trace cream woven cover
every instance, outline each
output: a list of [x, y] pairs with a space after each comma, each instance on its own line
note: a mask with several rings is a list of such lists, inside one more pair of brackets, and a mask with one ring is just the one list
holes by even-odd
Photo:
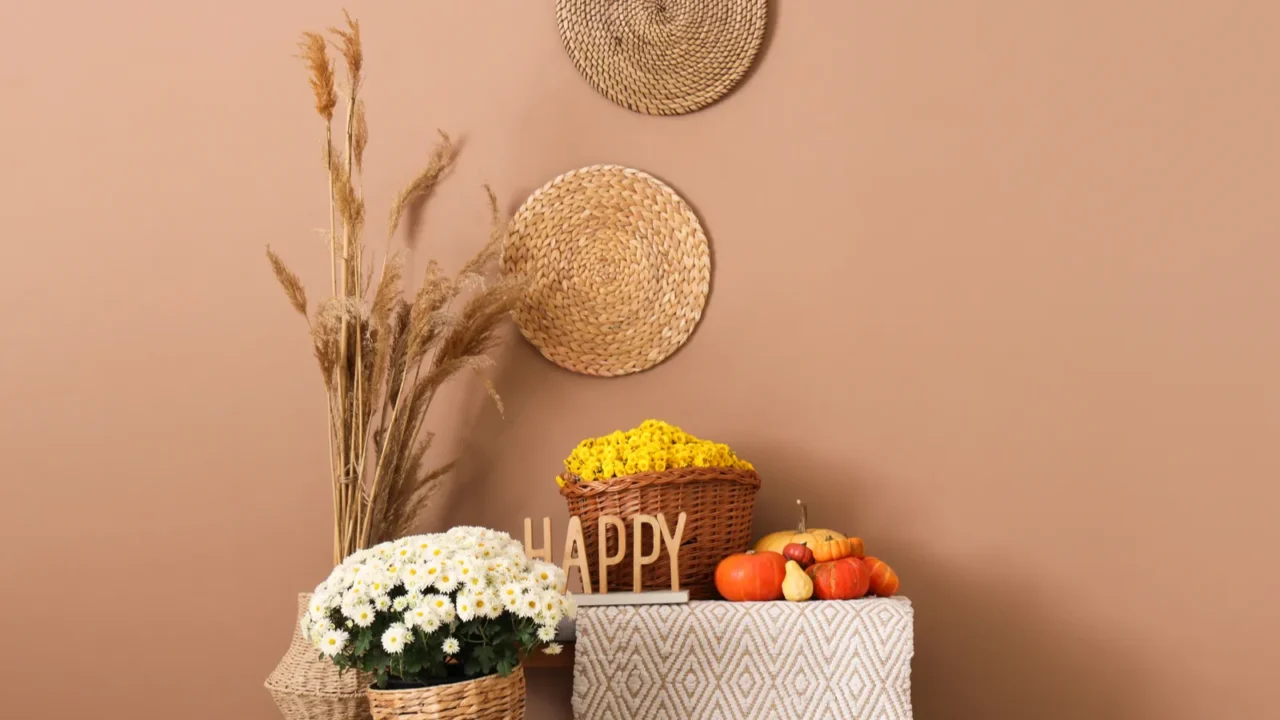
[[577, 620], [577, 641], [572, 704], [577, 720], [774, 720], [896, 720], [912, 718], [910, 695], [910, 664], [913, 653], [913, 609], [906, 598], [871, 598], [851, 601], [742, 603], [694, 602], [684, 605], [579, 608]]

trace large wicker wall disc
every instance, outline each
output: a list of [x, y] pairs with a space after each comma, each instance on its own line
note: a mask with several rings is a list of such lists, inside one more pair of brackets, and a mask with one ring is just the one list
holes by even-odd
[[600, 92], [617, 103], [636, 111], [656, 115], [675, 115], [695, 111], [719, 99], [737, 84], [749, 69], [764, 39], [767, 15], [767, 0], [557, 0], [557, 20], [564, 45], [577, 69]]
[[593, 166], [562, 174], [532, 194], [512, 219], [503, 257], [503, 272], [525, 276], [530, 282], [530, 292], [512, 314], [523, 333], [550, 361], [577, 372], [601, 376], [616, 376], [641, 371], [664, 360], [687, 340], [701, 316], [710, 285], [710, 253], [705, 233], [691, 209], [674, 191], [646, 173], [617, 166]]

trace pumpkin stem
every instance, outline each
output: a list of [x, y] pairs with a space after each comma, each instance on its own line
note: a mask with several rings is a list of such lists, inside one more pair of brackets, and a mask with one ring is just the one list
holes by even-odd
[[807, 508], [800, 498], [796, 500], [797, 504], [800, 508], [800, 520], [798, 526], [798, 532], [803, 533], [807, 532]]

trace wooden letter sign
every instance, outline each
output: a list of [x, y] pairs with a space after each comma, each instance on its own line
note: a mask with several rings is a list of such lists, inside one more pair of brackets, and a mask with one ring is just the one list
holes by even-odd
[[[679, 512], [674, 533], [663, 514], [653, 515], [638, 514], [626, 519], [611, 515], [600, 515], [597, 524], [597, 557], [600, 594], [608, 594], [607, 569], [622, 562], [627, 552], [627, 519], [632, 527], [633, 577], [633, 592], [641, 592], [642, 567], [657, 561], [665, 544], [670, 563], [671, 591], [679, 591], [679, 552], [686, 525], [687, 513]], [[591, 594], [593, 586], [581, 521], [578, 516], [571, 516], [566, 532], [562, 565], [567, 583], [569, 571], [573, 568], [578, 568], [585, 594]], [[524, 545], [527, 558], [552, 562], [551, 539], [552, 531], [550, 518], [542, 518], [543, 532], [542, 548], [532, 548], [532, 518], [524, 518]], [[652, 550], [646, 554], [641, 551], [642, 528], [645, 524], [651, 528], [654, 540]], [[608, 541], [611, 529], [617, 540], [617, 553], [608, 555]]]

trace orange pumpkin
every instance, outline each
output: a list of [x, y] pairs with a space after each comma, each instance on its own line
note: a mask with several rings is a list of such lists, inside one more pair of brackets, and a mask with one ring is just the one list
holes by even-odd
[[884, 562], [874, 557], [868, 556], [863, 560], [869, 571], [870, 577], [870, 589], [876, 596], [889, 597], [893, 595], [899, 590], [900, 582], [896, 572]]
[[781, 553], [787, 544], [795, 543], [802, 544], [812, 548], [820, 542], [845, 539], [846, 536], [833, 530], [807, 527], [807, 509], [801, 500], [797, 500], [800, 510], [800, 518], [797, 528], [770, 533], [759, 540], [754, 547], [755, 552], [771, 551]]
[[849, 557], [853, 555], [854, 548], [850, 540], [846, 539], [830, 539], [818, 543], [812, 548], [815, 561], [820, 562], [827, 562]]
[[814, 597], [825, 600], [853, 599], [863, 597], [869, 589], [870, 575], [866, 567], [859, 558], [847, 557], [839, 560], [819, 563], [812, 566], [806, 571], [814, 585]]
[[865, 548], [863, 540], [857, 537], [849, 537], [848, 540], [851, 546], [851, 556], [857, 558], [861, 559], [865, 557]]
[[715, 571], [715, 585], [721, 596], [730, 601], [764, 601], [777, 600], [783, 597], [782, 585], [786, 572], [786, 560], [781, 554], [774, 552], [750, 552], [731, 555], [720, 562]]

